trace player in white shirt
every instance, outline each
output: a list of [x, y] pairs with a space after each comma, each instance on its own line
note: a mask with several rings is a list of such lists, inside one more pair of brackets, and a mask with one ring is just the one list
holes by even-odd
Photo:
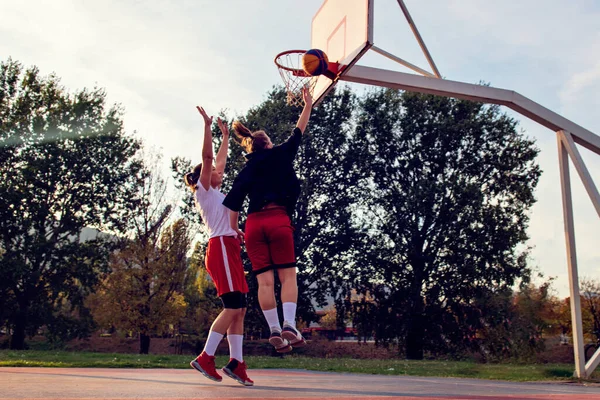
[[225, 195], [219, 191], [222, 181], [227, 157], [229, 134], [228, 128], [219, 118], [217, 122], [224, 137], [213, 166], [212, 134], [211, 130], [212, 120], [202, 107], [197, 107], [205, 122], [204, 136], [202, 150], [202, 163], [197, 165], [192, 172], [185, 175], [184, 182], [194, 192], [195, 204], [207, 229], [209, 240], [205, 260], [206, 268], [214, 283], [224, 308], [212, 324], [203, 352], [189, 364], [194, 368], [213, 381], [221, 382], [222, 378], [216, 370], [214, 353], [226, 333], [230, 350], [230, 360], [222, 370], [226, 375], [247, 386], [252, 386], [253, 382], [246, 374], [247, 367], [243, 359], [243, 326], [246, 309], [246, 296], [248, 289], [240, 254], [243, 234], [233, 229], [230, 224], [229, 209], [222, 205]]

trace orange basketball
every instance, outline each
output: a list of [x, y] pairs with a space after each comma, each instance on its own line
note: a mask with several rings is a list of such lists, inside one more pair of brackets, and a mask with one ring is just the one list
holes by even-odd
[[312, 76], [322, 75], [328, 68], [328, 59], [326, 54], [322, 50], [316, 49], [309, 49], [302, 57], [301, 62], [303, 70], [308, 74]]

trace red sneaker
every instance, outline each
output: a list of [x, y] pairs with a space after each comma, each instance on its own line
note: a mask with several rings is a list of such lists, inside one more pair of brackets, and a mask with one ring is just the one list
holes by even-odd
[[231, 358], [226, 366], [222, 369], [225, 374], [229, 377], [235, 380], [241, 384], [247, 386], [253, 386], [254, 382], [248, 377], [246, 371], [248, 366], [243, 362], [239, 362], [238, 360]]
[[211, 380], [218, 382], [222, 382], [222, 376], [216, 371], [215, 364], [215, 356], [210, 356], [203, 351], [197, 358], [190, 362], [190, 365], [195, 369], [200, 372], [206, 377]]

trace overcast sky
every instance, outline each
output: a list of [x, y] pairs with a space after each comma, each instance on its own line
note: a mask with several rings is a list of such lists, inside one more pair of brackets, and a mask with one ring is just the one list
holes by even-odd
[[[281, 80], [272, 60], [276, 54], [287, 49], [310, 47], [310, 28], [312, 19], [323, 0], [185, 0], [173, 1], [145, 0], [88, 0], [18, 1], [0, 0], [0, 59], [11, 57], [27, 66], [37, 65], [43, 74], [56, 73], [69, 90], [98, 86], [107, 89], [109, 101], [121, 103], [126, 110], [125, 123], [127, 131], [135, 131], [148, 143], [161, 149], [166, 161], [177, 155], [198, 160], [202, 124], [193, 106], [202, 104], [212, 115], [225, 108], [230, 116], [241, 115], [264, 100], [268, 91]], [[593, 0], [507, 0], [500, 2], [477, 0], [405, 0], [406, 4], [444, 78], [471, 83], [483, 81], [493, 86], [516, 91], [599, 135], [600, 133], [600, 2]], [[507, 109], [507, 113], [519, 119], [523, 130], [536, 140], [542, 151], [538, 160], [544, 172], [537, 190], [538, 202], [531, 211], [530, 245], [534, 247], [532, 263], [547, 276], [556, 277], [555, 289], [561, 297], [569, 296], [556, 140], [554, 133], [532, 121]], [[572, 167], [579, 275], [600, 279], [600, 219]], [[375, 45], [424, 68], [427, 64], [404, 19], [396, 0], [375, 0]], [[600, 185], [600, 156], [579, 148], [596, 185]], [[383, 68], [403, 70], [400, 66], [375, 53], [362, 59], [360, 64]], [[352, 85], [360, 94], [366, 86]]]

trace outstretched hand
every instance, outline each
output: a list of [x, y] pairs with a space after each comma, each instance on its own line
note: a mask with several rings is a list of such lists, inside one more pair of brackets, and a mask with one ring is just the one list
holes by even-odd
[[218, 117], [217, 123], [220, 130], [222, 134], [224, 139], [227, 140], [229, 137], [229, 130], [226, 124], [219, 118]]
[[309, 107], [312, 107], [313, 101], [312, 96], [308, 87], [309, 86], [304, 86], [302, 89], [302, 94], [305, 105]]
[[204, 119], [205, 125], [211, 125], [212, 123], [213, 117], [211, 116], [209, 117], [203, 107], [197, 106], [196, 107], [197, 109]]

